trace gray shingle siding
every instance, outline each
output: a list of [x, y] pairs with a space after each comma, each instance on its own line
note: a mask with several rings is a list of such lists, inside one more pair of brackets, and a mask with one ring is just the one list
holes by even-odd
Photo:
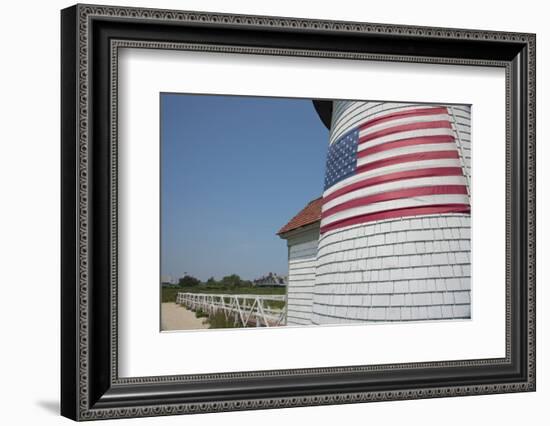
[[[424, 221], [412, 217], [385, 221], [383, 228], [381, 223], [364, 224], [340, 230], [320, 239], [317, 261], [317, 269], [313, 302], [313, 323], [318, 324], [355, 321], [394, 321], [469, 317], [470, 291], [470, 253], [460, 247], [469, 247], [470, 237], [470, 219], [469, 215], [448, 214], [423, 217]], [[403, 229], [404, 224], [409, 228], [406, 241], [387, 243], [384, 234]], [[469, 309], [442, 309], [447, 305], [464, 305]], [[373, 247], [385, 249], [372, 251]]]

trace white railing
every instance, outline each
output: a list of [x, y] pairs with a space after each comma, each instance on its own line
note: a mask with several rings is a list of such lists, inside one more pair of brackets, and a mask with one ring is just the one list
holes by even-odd
[[[219, 312], [223, 312], [227, 321], [232, 318], [235, 324], [239, 324], [244, 327], [257, 326], [271, 327], [285, 325], [286, 321], [286, 295], [265, 295], [243, 294], [218, 294], [196, 293], [179, 292], [177, 295], [176, 303], [181, 305], [193, 311], [202, 311], [209, 314], [215, 314]], [[284, 302], [284, 308], [271, 308], [269, 302]]]

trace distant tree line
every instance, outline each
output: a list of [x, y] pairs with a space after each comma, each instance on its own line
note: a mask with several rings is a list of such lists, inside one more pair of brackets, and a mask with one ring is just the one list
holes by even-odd
[[[185, 288], [201, 286], [204, 288], [215, 289], [241, 288], [244, 287], [252, 287], [253, 285], [252, 281], [248, 280], [243, 280], [239, 275], [235, 274], [225, 276], [220, 280], [216, 280], [213, 276], [204, 282], [193, 276], [187, 274], [179, 279], [176, 286], [180, 288]], [[168, 283], [163, 283], [163, 285], [171, 285]]]

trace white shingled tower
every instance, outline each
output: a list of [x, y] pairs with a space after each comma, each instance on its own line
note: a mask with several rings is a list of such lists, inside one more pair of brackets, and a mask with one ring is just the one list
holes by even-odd
[[[279, 231], [279, 235], [287, 240], [289, 246], [288, 325], [451, 319], [470, 318], [471, 283], [470, 260], [470, 166], [471, 160], [470, 107], [377, 102], [334, 101], [331, 106], [330, 136], [324, 194], [321, 199], [315, 200]], [[300, 247], [308, 247], [307, 255], [301, 256]]]

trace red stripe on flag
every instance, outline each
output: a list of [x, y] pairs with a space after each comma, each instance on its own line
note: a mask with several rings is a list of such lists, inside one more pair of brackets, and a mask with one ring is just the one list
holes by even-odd
[[421, 196], [457, 194], [467, 194], [466, 186], [462, 185], [436, 185], [432, 186], [418, 187], [384, 192], [350, 200], [322, 212], [321, 218], [325, 218], [339, 212], [348, 210], [353, 208], [365, 206], [375, 203]]
[[407, 208], [390, 210], [358, 216], [331, 223], [331, 224], [324, 226], [320, 229], [321, 234], [343, 227], [380, 220], [402, 217], [408, 217], [412, 216], [436, 214], [453, 213], [470, 213], [470, 206], [463, 204], [446, 204], [444, 205], [435, 205], [419, 207]]
[[376, 161], [357, 167], [356, 173], [367, 171], [386, 166], [402, 163], [415, 161], [419, 161], [437, 159], [458, 159], [458, 151], [452, 150], [454, 151], [438, 151], [417, 153], [401, 155]]
[[388, 150], [395, 149], [403, 147], [426, 144], [445, 143], [454, 142], [454, 137], [450, 135], [436, 135], [432, 136], [428, 136], [413, 138], [403, 139], [395, 141], [385, 143], [357, 152], [357, 157], [360, 158], [370, 155]]
[[363, 124], [359, 129], [366, 129], [378, 124], [396, 119], [403, 118], [411, 116], [415, 116], [436, 115], [447, 113], [448, 114], [447, 108], [443, 107], [439, 107], [437, 108], [422, 108], [404, 111], [397, 112], [382, 116], [368, 121]]
[[351, 184], [333, 192], [323, 198], [323, 202], [325, 203], [344, 194], [360, 189], [384, 183], [408, 179], [427, 177], [459, 176], [463, 175], [461, 167], [436, 167], [434, 168], [428, 168], [392, 173], [367, 179]]
[[400, 125], [381, 130], [361, 137], [359, 140], [359, 144], [361, 144], [369, 141], [375, 139], [393, 134], [408, 131], [428, 129], [439, 128], [452, 128], [450, 122], [446, 120], [441, 120], [435, 121], [413, 123]]

